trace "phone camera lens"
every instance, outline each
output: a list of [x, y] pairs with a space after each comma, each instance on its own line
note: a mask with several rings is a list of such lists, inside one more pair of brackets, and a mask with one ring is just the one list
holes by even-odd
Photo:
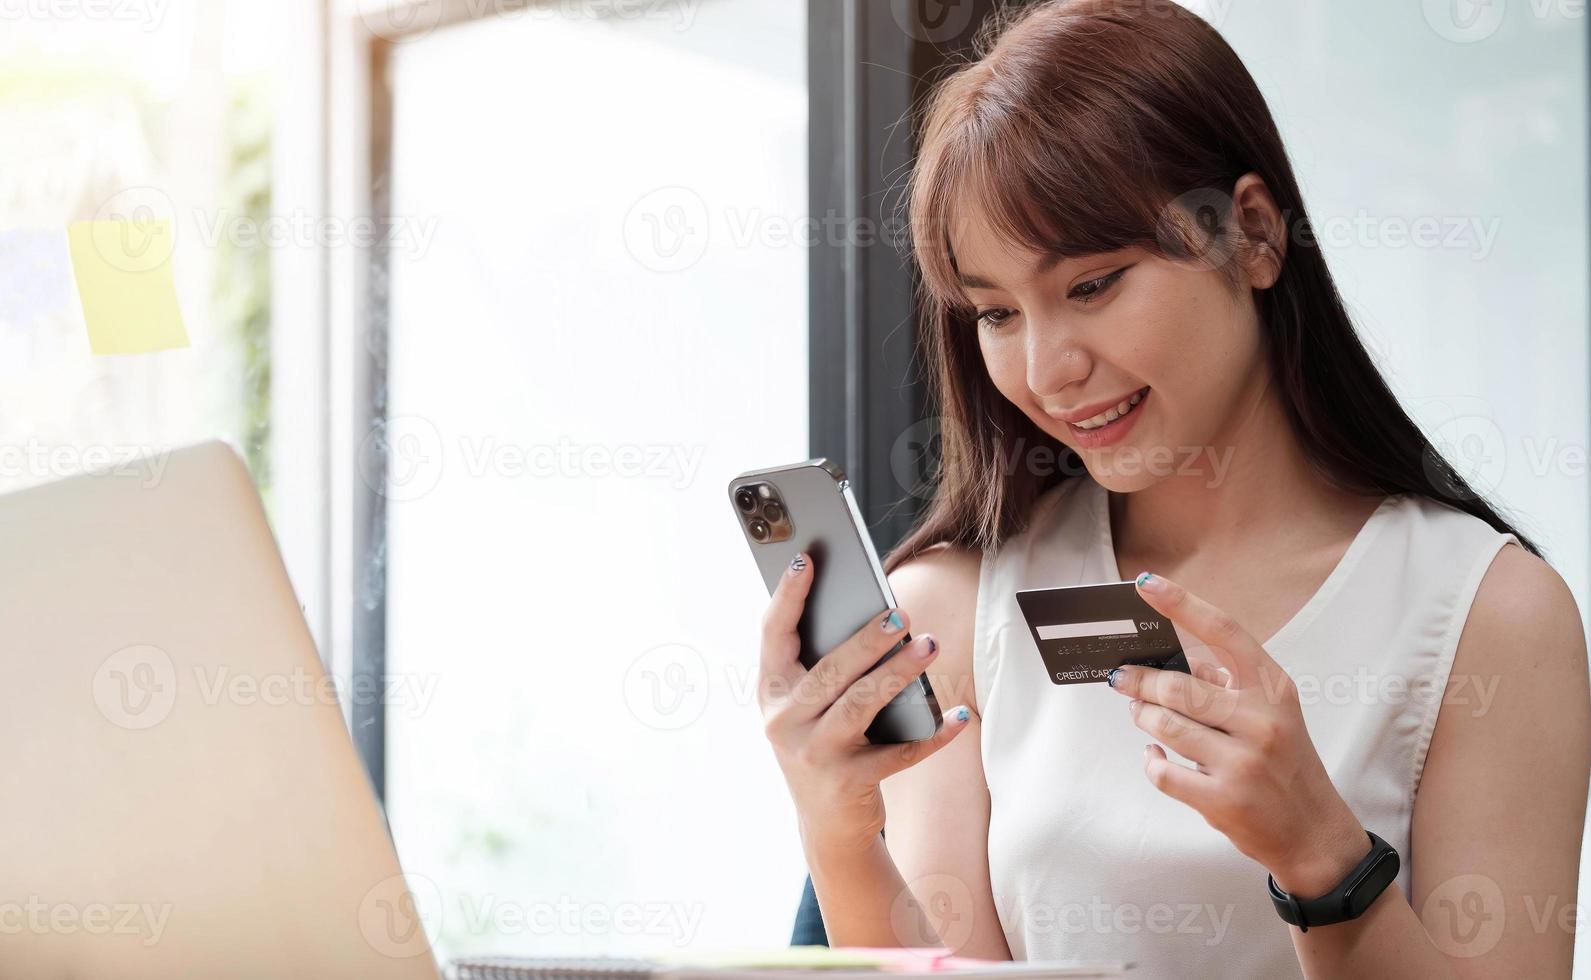
[[753, 519], [749, 525], [750, 533], [755, 540], [762, 541], [768, 537], [769, 533], [769, 527], [765, 522], [759, 519]]
[[737, 505], [741, 510], [749, 513], [755, 510], [757, 506], [757, 496], [751, 488], [747, 487], [741, 487], [736, 491], [735, 498]]
[[769, 522], [776, 523], [782, 521], [784, 516], [782, 505], [774, 501], [769, 501], [763, 505], [763, 514]]

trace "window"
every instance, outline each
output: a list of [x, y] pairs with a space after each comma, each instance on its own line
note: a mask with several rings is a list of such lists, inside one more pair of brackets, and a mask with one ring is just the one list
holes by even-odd
[[443, 28], [393, 47], [387, 492], [387, 808], [402, 857], [434, 902], [441, 951], [635, 951], [687, 944], [784, 943], [804, 870], [788, 797], [767, 745], [753, 694], [762, 590], [729, 508], [727, 481], [745, 468], [803, 458], [807, 451], [806, 91], [803, 4], [739, 0], [728, 3], [533, 8]]
[[[256, 27], [270, 5], [242, 0], [227, 2], [225, 17], [203, 16], [196, 2], [101, 5], [14, 5], [0, 21], [0, 127], [8, 134], [0, 151], [0, 334], [0, 492], [94, 469], [126, 466], [137, 454], [159, 455], [182, 444], [223, 434], [243, 449], [263, 493], [270, 497], [270, 257], [253, 233], [270, 220], [272, 111], [269, 59]], [[152, 216], [172, 222], [172, 272], [191, 347], [151, 355], [93, 356], [68, 249], [68, 223]], [[193, 84], [201, 74], [214, 84]]]

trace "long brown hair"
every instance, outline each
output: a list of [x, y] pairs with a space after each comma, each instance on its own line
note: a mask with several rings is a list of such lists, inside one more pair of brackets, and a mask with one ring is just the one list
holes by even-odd
[[[922, 139], [905, 194], [912, 254], [920, 274], [921, 346], [931, 404], [938, 412], [939, 461], [931, 499], [910, 534], [885, 557], [888, 571], [940, 542], [989, 552], [1025, 526], [1036, 498], [1062, 480], [1087, 476], [1075, 453], [1039, 428], [995, 388], [981, 360], [972, 310], [959, 283], [948, 232], [971, 201], [1001, 236], [1039, 253], [1069, 257], [1138, 246], [1178, 259], [1208, 257], [1224, 243], [1243, 239], [1229, 229], [1231, 191], [1240, 175], [1258, 173], [1290, 228], [1280, 276], [1272, 288], [1254, 291], [1271, 368], [1293, 430], [1312, 465], [1332, 484], [1361, 494], [1420, 494], [1478, 517], [1539, 555], [1539, 548], [1497, 513], [1436, 450], [1400, 406], [1352, 326], [1312, 232], [1281, 138], [1259, 89], [1237, 55], [1209, 23], [1170, 0], [1048, 0], [1007, 10], [982, 28], [971, 58], [934, 85], [918, 127]], [[1233, 276], [1235, 263], [1210, 262]]]

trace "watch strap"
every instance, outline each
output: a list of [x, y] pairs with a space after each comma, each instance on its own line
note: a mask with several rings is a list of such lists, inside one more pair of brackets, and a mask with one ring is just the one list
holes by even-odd
[[[1269, 893], [1278, 914], [1283, 920], [1307, 933], [1309, 926], [1327, 925], [1355, 919], [1363, 912], [1396, 876], [1399, 861], [1396, 849], [1372, 832], [1366, 831], [1372, 850], [1344, 878], [1334, 889], [1314, 899], [1300, 899], [1280, 888], [1271, 875], [1267, 875]], [[1365, 881], [1368, 872], [1384, 861], [1390, 861], [1389, 872], [1379, 876], [1379, 881]]]

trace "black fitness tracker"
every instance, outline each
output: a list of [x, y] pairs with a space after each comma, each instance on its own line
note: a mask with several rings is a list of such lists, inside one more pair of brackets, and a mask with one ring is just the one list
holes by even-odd
[[1306, 933], [1310, 926], [1328, 925], [1358, 918], [1396, 877], [1401, 866], [1396, 849], [1373, 833], [1366, 831], [1372, 845], [1370, 853], [1331, 891], [1317, 898], [1302, 900], [1281, 889], [1270, 874], [1266, 875], [1270, 896], [1278, 914], [1285, 921]]

